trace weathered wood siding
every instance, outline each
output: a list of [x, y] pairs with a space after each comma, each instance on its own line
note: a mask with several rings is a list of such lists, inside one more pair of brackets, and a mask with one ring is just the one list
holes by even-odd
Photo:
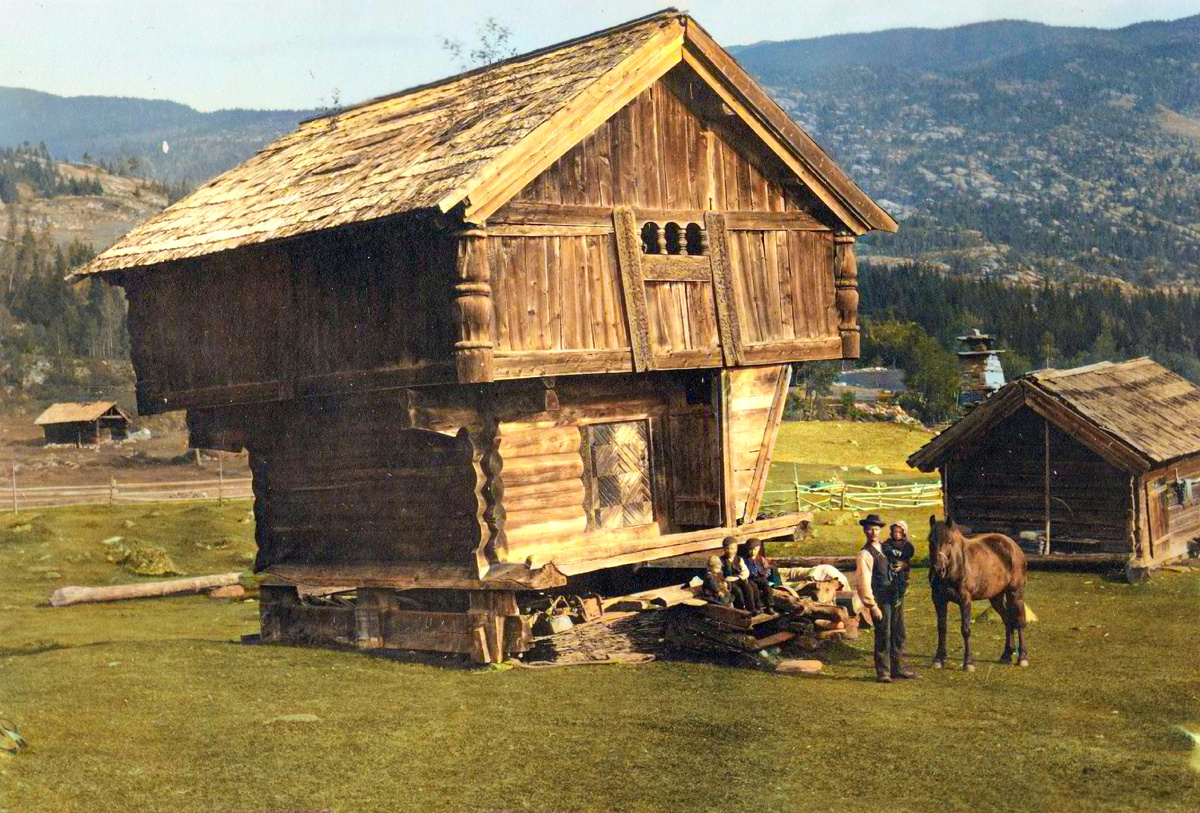
[[732, 279], [746, 345], [783, 343], [837, 337], [838, 329], [833, 272], [833, 241], [831, 232], [766, 230], [740, 230], [731, 232], [730, 239]]
[[255, 495], [256, 537], [260, 549], [256, 569], [278, 564], [393, 565], [434, 562], [474, 567], [488, 532], [483, 517], [486, 507], [480, 455], [465, 428], [455, 435], [411, 428], [411, 412], [395, 399], [331, 399], [291, 403], [266, 409], [258, 415], [249, 448]]
[[[953, 518], [978, 533], [994, 531], [1016, 536], [1020, 531], [1042, 531], [1044, 527], [1045, 483], [1045, 431], [1043, 419], [1025, 406], [996, 426], [981, 442], [966, 447], [964, 455], [950, 459], [945, 486]], [[1050, 430], [1050, 518], [1052, 550], [1130, 553], [1131, 490], [1129, 477], [1053, 426]]]
[[[498, 378], [568, 370], [552, 368], [550, 352], [596, 350], [606, 355], [573, 359], [586, 373], [635, 369], [628, 353], [643, 325], [655, 368], [697, 367], [841, 357], [835, 289], [832, 220], [815, 198], [795, 182], [785, 185], [786, 172], [741, 123], [719, 113], [720, 103], [687, 67], [679, 67], [645, 91], [536, 178], [497, 214], [489, 241]], [[632, 207], [639, 225], [646, 221], [701, 226], [712, 243], [705, 212], [732, 212], [719, 270], [710, 271], [712, 247], [702, 257], [644, 256], [637, 274], [623, 278], [618, 238], [609, 214], [613, 207]], [[733, 313], [722, 315], [713, 275], [728, 275]], [[722, 356], [722, 318], [726, 338], [738, 335]], [[663, 278], [682, 273], [688, 280]]]
[[610, 230], [608, 235], [493, 237], [488, 241], [494, 307], [493, 338], [497, 351], [628, 350], [629, 339], [624, 316], [615, 244]]
[[729, 463], [732, 475], [734, 517], [754, 520], [753, 516], [747, 517], [747, 506], [756, 508], [764, 485], [756, 482], [756, 474], [765, 479], [765, 471], [759, 472], [769, 465], [781, 411], [776, 409], [781, 378], [787, 374], [786, 368], [777, 366], [731, 370], [726, 373], [729, 389]]
[[263, 401], [380, 386], [452, 380], [450, 302], [452, 258], [444, 245], [423, 240], [392, 224], [309, 238], [282, 245], [233, 252], [126, 275], [132, 357], [138, 376], [139, 412], [148, 413], [195, 406]]
[[809, 206], [804, 195], [773, 180], [781, 175], [763, 149], [751, 157], [745, 153], [759, 140], [730, 117], [715, 114], [702, 119], [696, 109], [718, 110], [720, 101], [685, 67], [678, 67], [648, 89], [563, 156], [517, 195], [517, 201], [608, 207], [620, 205], [666, 210], [799, 211]]
[[1162, 561], [1187, 555], [1189, 544], [1200, 540], [1200, 502], [1191, 505], [1178, 503], [1171, 505], [1166, 493], [1176, 480], [1200, 480], [1200, 457], [1191, 457], [1171, 466], [1148, 473], [1141, 478], [1140, 525], [1143, 557], [1149, 561]]

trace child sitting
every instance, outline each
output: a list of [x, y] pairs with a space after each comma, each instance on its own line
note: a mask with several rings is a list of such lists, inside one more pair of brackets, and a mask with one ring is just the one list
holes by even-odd
[[709, 559], [707, 570], [704, 576], [699, 596], [710, 603], [729, 607], [733, 605], [733, 596], [723, 572], [720, 556], [713, 556]]
[[742, 556], [749, 575], [749, 580], [758, 592], [763, 609], [769, 612], [773, 610], [772, 603], [772, 583], [773, 569], [765, 557], [761, 540], [757, 538], [751, 538], [744, 544]]
[[724, 554], [720, 559], [723, 574], [732, 593], [735, 607], [757, 614], [761, 610], [762, 604], [756, 587], [749, 579], [749, 571], [745, 562], [738, 554], [738, 541], [733, 537], [726, 537], [723, 544]]

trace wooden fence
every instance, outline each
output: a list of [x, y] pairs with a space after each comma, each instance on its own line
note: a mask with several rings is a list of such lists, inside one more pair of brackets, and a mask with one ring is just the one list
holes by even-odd
[[115, 478], [105, 485], [50, 486], [20, 487], [14, 472], [6, 490], [8, 498], [6, 508], [14, 512], [30, 509], [95, 504], [127, 504], [166, 501], [201, 500], [215, 500], [222, 504], [225, 500], [252, 499], [251, 478], [224, 478], [151, 483], [147, 482], [118, 482]]
[[768, 511], [799, 510], [803, 511], [836, 510], [864, 511], [886, 509], [930, 507], [942, 507], [942, 490], [940, 482], [918, 483], [892, 486], [843, 483], [802, 484], [797, 481], [785, 489], [766, 490], [762, 509]]

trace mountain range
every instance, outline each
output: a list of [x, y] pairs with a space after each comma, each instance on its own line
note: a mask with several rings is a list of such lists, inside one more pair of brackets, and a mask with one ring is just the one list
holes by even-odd
[[[866, 261], [919, 260], [950, 271], [1022, 281], [1108, 276], [1144, 285], [1200, 284], [1200, 15], [1172, 21], [1143, 23], [1115, 30], [1055, 27], [1019, 21], [998, 21], [945, 29], [903, 29], [734, 47], [730, 51], [860, 184], [902, 222], [897, 235], [872, 235], [861, 242]], [[0, 88], [0, 146], [43, 141], [54, 156], [73, 160], [135, 158], [141, 171], [163, 181], [198, 183], [235, 164], [316, 111], [223, 110], [206, 114], [173, 102], [105, 97], [66, 98], [24, 89]]]
[[898, 235], [874, 235], [863, 241], [865, 254], [934, 261], [951, 270], [1027, 281], [1109, 276], [1144, 284], [1196, 283], [1200, 278], [1200, 15], [1169, 22], [1149, 22], [1114, 30], [1066, 28], [1003, 20], [942, 30], [908, 29], [754, 45], [732, 49], [738, 60], [770, 89], [774, 98], [903, 223]]

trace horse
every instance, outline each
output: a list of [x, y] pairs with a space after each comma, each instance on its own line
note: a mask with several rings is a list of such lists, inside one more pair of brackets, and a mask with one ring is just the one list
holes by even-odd
[[961, 628], [964, 644], [963, 671], [975, 671], [970, 641], [972, 600], [988, 600], [1005, 624], [1006, 638], [1000, 662], [1012, 664], [1013, 653], [1013, 633], [1016, 631], [1018, 664], [1023, 667], [1029, 666], [1029, 654], [1022, 637], [1026, 621], [1024, 594], [1027, 575], [1027, 564], [1024, 553], [1016, 542], [1004, 534], [990, 533], [966, 538], [953, 521], [943, 523], [931, 515], [929, 544], [930, 580], [933, 601], [937, 613], [938, 647], [933, 662], [933, 668], [944, 668], [946, 656], [947, 609], [950, 602], [958, 604], [961, 611]]

